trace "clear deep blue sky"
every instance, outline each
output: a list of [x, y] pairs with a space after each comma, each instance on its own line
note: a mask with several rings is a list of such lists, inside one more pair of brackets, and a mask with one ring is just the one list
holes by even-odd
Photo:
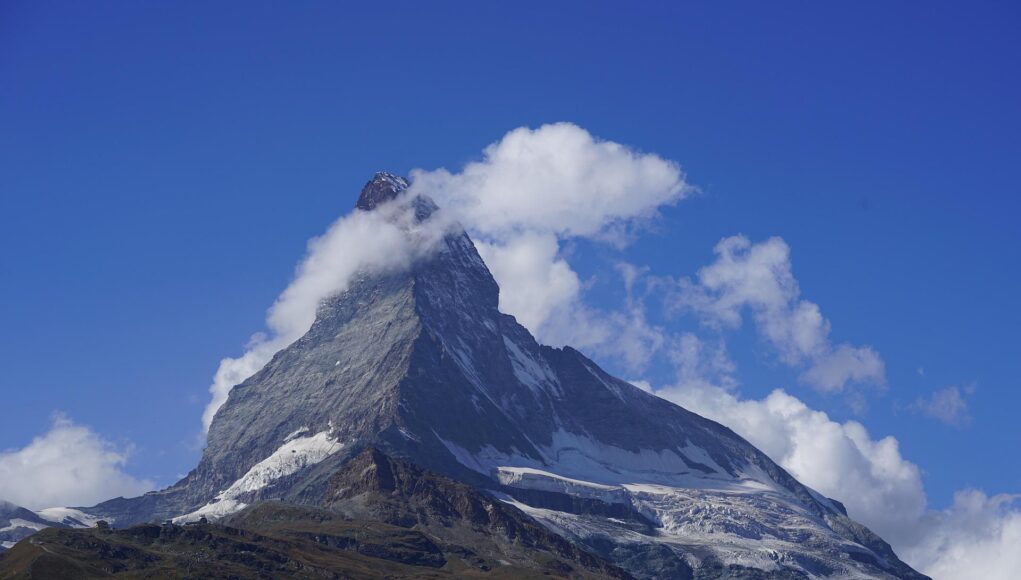
[[[780, 385], [838, 419], [860, 419], [874, 436], [895, 435], [906, 457], [922, 466], [933, 505], [945, 505], [954, 489], [973, 484], [991, 492], [1021, 492], [1019, 407], [1021, 256], [1017, 170], [1021, 161], [1021, 13], [1014, 3], [692, 3], [682, 6], [628, 3], [465, 3], [212, 2], [3, 2], [0, 16], [0, 449], [22, 446], [46, 429], [56, 409], [112, 439], [138, 445], [127, 471], [168, 484], [198, 460], [195, 438], [208, 384], [221, 356], [237, 355], [291, 275], [307, 241], [352, 206], [360, 186], [378, 169], [457, 168], [511, 128], [567, 119], [598, 135], [679, 161], [705, 194], [666, 212], [657, 234], [627, 251], [628, 258], [666, 275], [685, 276], [713, 259], [711, 248], [722, 237], [742, 232], [757, 241], [776, 234], [789, 242], [804, 297], [820, 304], [838, 341], [873, 345], [886, 359], [889, 390], [870, 394], [868, 411], [856, 416], [844, 400], [789, 385], [791, 374], [757, 359], [753, 337], [735, 343], [744, 394], [757, 397]], [[903, 410], [912, 399], [942, 387], [972, 382], [971, 424], [958, 429]]]

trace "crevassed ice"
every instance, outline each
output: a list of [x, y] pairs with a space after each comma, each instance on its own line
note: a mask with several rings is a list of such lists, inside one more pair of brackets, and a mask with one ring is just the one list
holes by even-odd
[[[704, 449], [690, 444], [684, 447], [660, 450], [644, 449], [632, 451], [600, 442], [586, 436], [560, 430], [554, 432], [550, 446], [537, 446], [546, 461], [539, 461], [514, 451], [506, 453], [487, 445], [474, 453], [436, 435], [453, 456], [466, 467], [487, 475], [493, 475], [498, 469], [523, 467], [553, 473], [557, 476], [587, 482], [616, 485], [644, 483], [683, 487], [729, 488], [737, 490], [749, 484], [748, 477], [734, 477], [714, 462]], [[748, 467], [749, 475], [772, 488], [774, 484], [765, 474]], [[696, 462], [711, 469], [711, 473], [692, 467], [688, 462]]]
[[[657, 533], [652, 536], [642, 534], [620, 521], [594, 518], [530, 506], [510, 496], [496, 493], [497, 498], [517, 506], [556, 532], [575, 539], [612, 536], [620, 543], [652, 541], [678, 547], [691, 562], [710, 556], [726, 565], [738, 565], [765, 570], [779, 569], [778, 562], [798, 570], [797, 554], [814, 554], [822, 558], [847, 578], [869, 577], [858, 565], [840, 554], [861, 551], [861, 547], [843, 539], [759, 467], [752, 464], [739, 465], [735, 476], [718, 466], [704, 449], [690, 443], [672, 450], [626, 450], [598, 442], [586, 436], [561, 431], [554, 434], [552, 445], [540, 449], [546, 458], [545, 464], [524, 456], [485, 447], [473, 453], [444, 440], [445, 445], [463, 465], [493, 476], [507, 488], [536, 489], [631, 506], [639, 513], [656, 523]], [[700, 469], [687, 464], [698, 462]]]

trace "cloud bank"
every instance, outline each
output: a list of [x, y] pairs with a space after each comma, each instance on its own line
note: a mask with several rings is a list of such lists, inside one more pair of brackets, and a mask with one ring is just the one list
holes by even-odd
[[948, 425], [960, 427], [971, 421], [967, 406], [967, 397], [974, 393], [974, 385], [967, 385], [963, 387], [950, 386], [937, 390], [928, 396], [918, 397], [911, 405], [909, 409], [935, 419]]
[[1018, 503], [1018, 495], [1004, 495], [988, 496], [979, 490], [967, 489], [955, 494], [953, 505], [949, 509], [928, 514], [923, 522], [927, 529], [927, 534], [919, 543], [905, 552], [906, 557], [915, 562], [928, 574], [937, 580], [948, 579], [981, 578], [992, 580], [1009, 580], [1017, 577], [1021, 562], [1021, 507]]
[[595, 138], [585, 130], [571, 123], [555, 123], [534, 129], [520, 128], [509, 132], [501, 140], [486, 147], [480, 161], [468, 163], [460, 172], [452, 173], [445, 169], [411, 171], [412, 191], [432, 196], [441, 207], [452, 209], [472, 231], [499, 240], [511, 239], [521, 232], [551, 234], [561, 237], [588, 237], [604, 234], [613, 225], [640, 218], [653, 217], [660, 206], [674, 203], [693, 190], [686, 183], [678, 165], [653, 154], [641, 153], [620, 144]]
[[1015, 549], [1021, 539], [1021, 509], [1014, 495], [989, 496], [975, 489], [963, 489], [956, 494], [952, 505], [944, 510], [932, 510], [928, 504], [919, 467], [902, 456], [896, 437], [873, 438], [861, 423], [854, 421], [840, 423], [779, 388], [761, 400], [742, 399], [727, 382], [732, 368], [720, 358], [720, 349], [688, 333], [676, 349], [677, 383], [651, 392], [704, 416], [726, 425], [755, 445], [806, 485], [845, 504], [851, 517], [865, 524], [891, 544], [904, 561], [937, 579], [975, 578], [1012, 579], [1021, 562], [1021, 554]]
[[0, 452], [0, 498], [31, 509], [54, 507], [91, 505], [118, 496], [136, 496], [154, 488], [153, 482], [136, 478], [122, 471], [132, 451], [130, 446], [118, 446], [106, 440], [87, 427], [76, 424], [64, 415], [58, 414], [54, 417], [50, 430], [20, 449], [11, 449]]
[[[682, 279], [667, 301], [670, 308], [691, 311], [715, 337], [707, 339], [687, 330], [668, 338], [666, 353], [675, 370], [674, 384], [658, 389], [645, 381], [631, 381], [645, 389], [735, 430], [809, 487], [843, 502], [851, 516], [891, 543], [904, 561], [937, 579], [978, 578], [1013, 579], [1021, 558], [1015, 548], [1021, 533], [1021, 507], [1013, 495], [988, 496], [975, 488], [957, 492], [952, 505], [942, 511], [929, 507], [919, 467], [902, 456], [896, 437], [873, 438], [859, 421], [838, 422], [779, 388], [761, 400], [743, 399], [737, 391], [736, 370], [720, 331], [741, 326], [744, 314], [749, 312], [759, 334], [774, 350], [778, 360], [800, 372], [800, 380], [825, 392], [837, 392], [853, 384], [885, 384], [884, 362], [871, 348], [832, 343], [829, 324], [816, 304], [801, 299], [787, 244], [777, 237], [755, 245], [742, 235], [723, 239], [716, 247], [717, 260], [698, 271], [694, 280]], [[915, 400], [910, 409], [955, 426], [968, 422], [966, 397], [975, 391], [973, 386], [951, 386]]]
[[803, 483], [824, 494], [844, 503], [852, 517], [864, 523], [896, 546], [911, 539], [927, 506], [919, 469], [901, 456], [897, 440], [892, 437], [872, 439], [863, 425], [854, 421], [839, 423], [832, 420], [823, 412], [811, 409], [800, 400], [782, 390], [776, 390], [762, 400], [747, 400], [719, 387], [698, 384], [667, 387], [655, 393], [701, 415], [727, 425], [768, 455]]

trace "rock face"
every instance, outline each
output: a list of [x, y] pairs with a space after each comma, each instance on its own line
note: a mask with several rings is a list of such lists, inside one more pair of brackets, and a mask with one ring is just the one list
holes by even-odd
[[[643, 577], [792, 577], [846, 575], [881, 578], [923, 578], [898, 559], [887, 543], [848, 517], [841, 505], [806, 488], [761, 452], [727, 428], [612, 377], [578, 351], [540, 346], [523, 326], [498, 310], [499, 288], [464, 231], [448, 233], [437, 251], [404, 271], [360, 276], [347, 290], [323, 302], [309, 333], [278, 353], [261, 371], [233, 389], [213, 420], [199, 467], [171, 488], [133, 499], [116, 499], [84, 511], [110, 519], [118, 526], [174, 518], [222, 517], [266, 498], [310, 506], [338, 500], [336, 473], [354, 456], [369, 446], [471, 486], [523, 511], [552, 531]], [[385, 203], [408, 204], [420, 220], [429, 220], [436, 208], [429, 200], [401, 197], [407, 181], [381, 172], [367, 185], [356, 207], [368, 212]]]

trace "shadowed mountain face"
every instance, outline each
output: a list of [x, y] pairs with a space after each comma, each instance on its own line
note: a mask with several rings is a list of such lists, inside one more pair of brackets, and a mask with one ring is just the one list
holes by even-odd
[[[138, 498], [113, 500], [84, 511], [111, 519], [118, 526], [170, 518], [224, 517], [264, 499], [358, 511], [338, 486], [335, 475], [350, 458], [369, 446], [470, 486], [520, 510], [555, 533], [644, 577], [707, 577], [742, 574], [783, 577], [855, 575], [866, 577], [922, 577], [900, 561], [885, 542], [848, 517], [840, 504], [812, 492], [734, 432], [611, 376], [575, 349], [542, 347], [513, 317], [498, 312], [499, 288], [464, 231], [449, 232], [435, 252], [403, 271], [359, 276], [345, 291], [324, 301], [308, 334], [280, 352], [259, 372], [233, 389], [211, 424], [206, 450], [198, 467], [173, 487]], [[381, 204], [405, 204], [427, 228], [436, 210], [431, 201], [404, 197], [405, 180], [380, 173], [364, 188], [358, 211], [375, 211]], [[367, 513], [378, 519], [389, 512], [378, 505]]]

